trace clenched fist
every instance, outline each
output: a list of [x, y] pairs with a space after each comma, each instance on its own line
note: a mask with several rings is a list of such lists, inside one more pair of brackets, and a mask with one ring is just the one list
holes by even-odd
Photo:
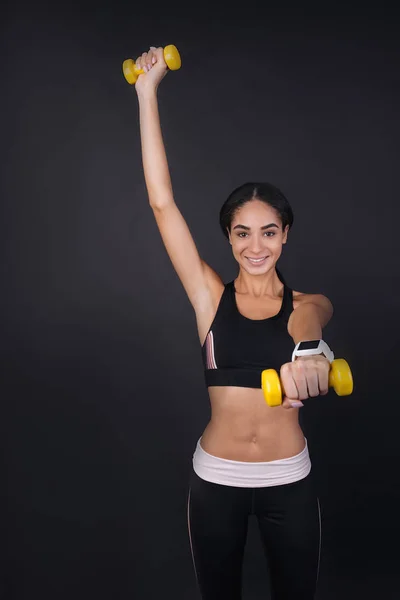
[[165, 60], [162, 46], [158, 48], [150, 47], [149, 51], [142, 54], [135, 62], [138, 68], [143, 69], [144, 73], [139, 76], [135, 85], [137, 93], [149, 91], [155, 91], [161, 81], [165, 76], [168, 70]]
[[319, 395], [327, 395], [329, 387], [328, 383], [329, 379], [330, 363], [327, 358], [322, 355], [314, 355], [310, 356], [298, 357], [294, 362], [286, 363], [280, 368], [280, 378], [284, 396], [282, 406], [287, 409], [296, 408], [304, 405], [302, 401], [310, 397], [315, 397]]

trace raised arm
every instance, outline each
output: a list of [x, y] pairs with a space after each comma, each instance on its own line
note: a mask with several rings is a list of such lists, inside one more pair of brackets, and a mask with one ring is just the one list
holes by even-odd
[[136, 62], [146, 72], [136, 81], [136, 88], [139, 104], [141, 144], [145, 180], [150, 204], [168, 254], [192, 304], [196, 311], [202, 311], [209, 306], [216, 290], [223, 285], [219, 277], [200, 257], [189, 229], [174, 199], [168, 164], [162, 136], [158, 107], [157, 92], [159, 84], [167, 72], [162, 48], [152, 48], [148, 53], [144, 53]]

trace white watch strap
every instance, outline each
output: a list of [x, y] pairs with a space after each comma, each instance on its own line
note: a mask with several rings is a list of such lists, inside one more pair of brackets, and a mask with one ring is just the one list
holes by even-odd
[[318, 348], [302, 350], [298, 350], [298, 348], [302, 342], [300, 342], [296, 345], [292, 354], [292, 362], [297, 358], [295, 357], [304, 356], [308, 356], [322, 354], [331, 362], [334, 360], [334, 354], [327, 344], [324, 340], [319, 340]]

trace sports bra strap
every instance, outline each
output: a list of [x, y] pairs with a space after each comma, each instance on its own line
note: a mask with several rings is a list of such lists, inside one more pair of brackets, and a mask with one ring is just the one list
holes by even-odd
[[284, 285], [284, 293], [283, 302], [282, 317], [286, 323], [287, 323], [291, 314], [293, 310], [293, 292], [285, 283]]

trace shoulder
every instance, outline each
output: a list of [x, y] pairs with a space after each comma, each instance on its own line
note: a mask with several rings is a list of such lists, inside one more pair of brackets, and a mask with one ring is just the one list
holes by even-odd
[[331, 301], [324, 294], [310, 294], [297, 291], [293, 291], [293, 306], [294, 312], [301, 307], [305, 307], [301, 310], [308, 310], [315, 311], [320, 315], [322, 323], [327, 324], [333, 316], [334, 309]]
[[325, 295], [321, 294], [313, 294], [305, 293], [293, 290], [293, 304], [295, 308], [308, 303], [316, 305], [328, 311], [333, 311], [333, 306], [330, 300]]

